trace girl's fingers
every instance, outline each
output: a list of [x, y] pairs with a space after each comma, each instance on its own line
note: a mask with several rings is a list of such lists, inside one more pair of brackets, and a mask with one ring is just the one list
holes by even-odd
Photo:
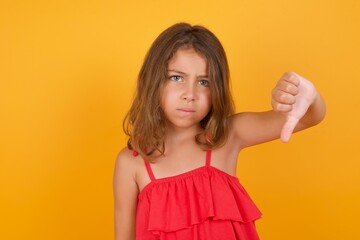
[[288, 73], [283, 74], [282, 79], [283, 79], [287, 82], [292, 84], [296, 86], [296, 87], [299, 86], [300, 82], [299, 76], [296, 73], [292, 72], [286, 72]]
[[294, 104], [296, 101], [296, 96], [293, 95], [282, 91], [275, 91], [273, 95], [273, 100], [281, 104]]
[[298, 85], [292, 84], [294, 83], [289, 82], [285, 79], [283, 79], [279, 81], [275, 89], [276, 91], [280, 91], [279, 90], [293, 95], [297, 95], [298, 93]]
[[277, 102], [273, 100], [272, 102], [272, 106], [275, 111], [280, 112], [286, 113], [291, 111], [292, 110], [292, 106], [294, 105], [290, 104], [284, 104]]
[[287, 142], [289, 141], [292, 134], [296, 126], [299, 121], [299, 119], [295, 117], [291, 116], [288, 116], [286, 121], [282, 129], [280, 138], [282, 142], [286, 143]]

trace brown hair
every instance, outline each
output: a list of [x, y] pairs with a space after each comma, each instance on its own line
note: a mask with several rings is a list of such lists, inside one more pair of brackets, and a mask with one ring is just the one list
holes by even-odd
[[148, 52], [138, 76], [137, 87], [134, 100], [131, 107], [124, 120], [123, 125], [124, 132], [129, 136], [128, 145], [129, 149], [135, 149], [141, 155], [147, 159], [152, 157], [151, 155], [155, 150], [164, 155], [165, 149], [164, 142], [166, 123], [163, 111], [160, 106], [160, 97], [167, 74], [168, 63], [179, 48], [192, 48], [207, 59], [208, 69], [208, 76], [211, 83], [210, 88], [212, 99], [212, 105], [211, 109], [205, 118], [200, 122], [203, 132], [194, 137], [196, 141], [202, 148], [215, 148], [222, 145], [226, 140], [228, 136], [228, 130], [227, 117], [232, 114], [234, 109], [229, 84], [229, 68], [225, 52], [220, 42], [214, 34], [204, 27], [196, 25], [192, 26], [186, 23], [179, 23], [170, 27], [161, 33], [153, 43]]

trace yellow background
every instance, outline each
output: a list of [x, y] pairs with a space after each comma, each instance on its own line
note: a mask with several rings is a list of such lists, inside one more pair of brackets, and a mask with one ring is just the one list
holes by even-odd
[[121, 127], [123, 118], [131, 102], [137, 74], [147, 49], [158, 34], [173, 23], [183, 21], [206, 26], [220, 38], [228, 55], [231, 70], [233, 94], [239, 111], [260, 111], [270, 109], [270, 91], [284, 71], [294, 71], [313, 81], [326, 100], [328, 109], [326, 120], [316, 127], [294, 135], [289, 145], [275, 141], [244, 150], [239, 157], [238, 176], [264, 215], [257, 223], [261, 239], [311, 240], [316, 239], [360, 239], [358, 227], [360, 211], [359, 114], [360, 76], [359, 70], [360, 42], [360, 1], [264, 0], [222, 1], [210, 0], [196, 1], [192, 0], [172, 1], [167, 0], [137, 1], [74, 0], [58, 1], [33, 0], [29, 1], [0, 1], [0, 239], [75, 239], [113, 239], [113, 218], [112, 175], [116, 154], [126, 143]]

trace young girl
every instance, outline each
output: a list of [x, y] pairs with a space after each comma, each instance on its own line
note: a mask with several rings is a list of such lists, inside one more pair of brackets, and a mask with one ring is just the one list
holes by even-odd
[[254, 222], [262, 215], [235, 176], [238, 154], [244, 148], [281, 137], [282, 141], [288, 141], [292, 132], [301, 130], [315, 125], [321, 121], [325, 114], [325, 106], [322, 98], [309, 81], [292, 72], [285, 73], [279, 80], [272, 93], [272, 110], [257, 113], [249, 112], [235, 114], [229, 87], [229, 73], [227, 59], [221, 43], [210, 31], [203, 27], [180, 23], [172, 26], [161, 33], [150, 48], [138, 77], [136, 96], [124, 122], [124, 129], [129, 138], [127, 148], [122, 149], [117, 158], [114, 175], [115, 223], [115, 240], [149, 240], [153, 239], [170, 240], [212, 240], [230, 240], [234, 239], [249, 240], [259, 239]]

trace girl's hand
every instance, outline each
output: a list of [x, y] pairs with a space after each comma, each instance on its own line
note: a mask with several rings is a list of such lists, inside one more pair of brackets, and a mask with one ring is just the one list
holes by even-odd
[[272, 106], [274, 111], [286, 114], [286, 121], [282, 128], [280, 137], [283, 142], [288, 142], [292, 133], [299, 121], [305, 114], [310, 106], [314, 103], [315, 100], [318, 95], [317, 91], [311, 82], [293, 72], [287, 72], [280, 79], [275, 87], [272, 92]]

